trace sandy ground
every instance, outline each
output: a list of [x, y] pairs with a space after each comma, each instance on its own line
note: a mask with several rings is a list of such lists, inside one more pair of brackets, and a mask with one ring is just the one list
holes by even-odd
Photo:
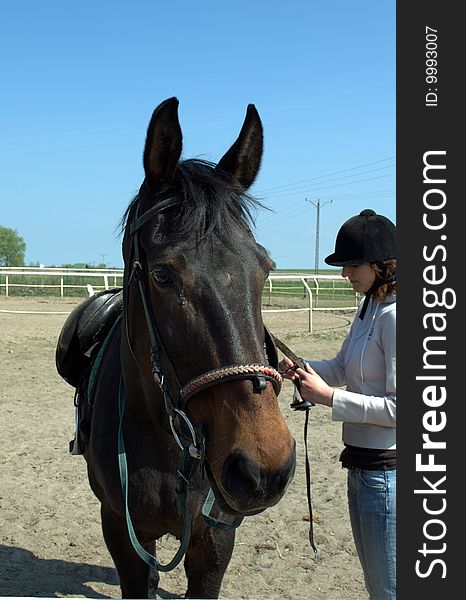
[[[73, 432], [73, 389], [60, 378], [55, 369], [55, 344], [66, 315], [79, 301], [73, 299], [41, 299], [0, 297], [1, 367], [0, 410], [0, 596], [80, 597], [97, 598], [120, 597], [118, 579], [101, 533], [98, 502], [88, 486], [84, 458], [68, 455], [68, 444]], [[345, 474], [338, 461], [341, 445], [341, 424], [331, 422], [329, 409], [318, 407], [311, 410], [309, 435], [315, 538], [323, 562], [314, 564], [309, 545], [303, 438], [304, 415], [288, 409], [292, 391], [290, 382], [285, 382], [280, 397], [283, 413], [297, 442], [298, 454], [296, 475], [285, 496], [278, 505], [257, 516], [246, 519], [238, 530], [235, 550], [223, 583], [221, 598], [273, 599], [354, 600], [366, 598], [362, 575], [352, 540], [346, 503]], [[307, 333], [307, 317], [302, 313], [268, 313], [263, 317], [270, 328], [301, 356], [319, 358], [332, 357], [340, 346], [353, 316], [320, 314], [315, 315], [313, 335]], [[179, 566], [172, 573], [162, 574], [157, 598], [182, 598], [186, 585], [183, 568]], [[162, 538], [158, 552], [160, 560], [169, 560], [177, 546], [176, 539]], [[4, 311], [38, 311], [43, 314]]]

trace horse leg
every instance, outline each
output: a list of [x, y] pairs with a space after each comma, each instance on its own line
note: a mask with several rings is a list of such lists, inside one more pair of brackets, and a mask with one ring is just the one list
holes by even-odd
[[[156, 593], [159, 585], [160, 577], [158, 570], [154, 567], [149, 567], [148, 584], [147, 582], [148, 594], [148, 598], [156, 598]], [[155, 556], [155, 542], [152, 554]]]
[[111, 555], [119, 576], [121, 590], [123, 598], [148, 598], [149, 585], [152, 591], [158, 587], [158, 573], [155, 569], [151, 569], [136, 553], [133, 548], [129, 536], [125, 519], [116, 514], [111, 508], [102, 502], [101, 517], [103, 533], [106, 545]]
[[235, 537], [235, 530], [223, 530], [206, 527], [200, 535], [193, 536], [188, 547], [184, 563], [185, 570], [188, 581], [188, 587], [185, 598], [218, 598], [223, 578], [232, 555]]

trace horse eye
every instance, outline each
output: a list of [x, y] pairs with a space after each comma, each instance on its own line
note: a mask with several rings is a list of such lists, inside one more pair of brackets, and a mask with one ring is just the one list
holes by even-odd
[[164, 285], [168, 286], [173, 284], [173, 280], [171, 275], [169, 271], [165, 268], [157, 268], [152, 271], [152, 276], [155, 282], [159, 285]]

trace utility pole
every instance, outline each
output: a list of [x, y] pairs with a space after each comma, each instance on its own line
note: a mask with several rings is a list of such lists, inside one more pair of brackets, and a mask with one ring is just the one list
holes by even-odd
[[106, 266], [105, 259], [105, 257], [108, 255], [105, 253], [101, 253], [100, 255], [102, 258], [102, 263], [104, 266], [104, 267]]
[[325, 205], [333, 202], [333, 200], [330, 200], [322, 202], [318, 198], [316, 203], [309, 199], [305, 198], [305, 201], [309, 202], [315, 206], [317, 211], [316, 218], [316, 234], [315, 257], [315, 274], [318, 274], [319, 266], [319, 250], [320, 238], [319, 240], [320, 234], [320, 209]]

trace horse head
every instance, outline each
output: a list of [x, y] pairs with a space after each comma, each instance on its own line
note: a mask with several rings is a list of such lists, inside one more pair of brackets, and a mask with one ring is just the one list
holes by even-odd
[[[295, 443], [282, 416], [277, 398], [279, 374], [270, 366], [264, 350], [265, 332], [261, 314], [262, 289], [272, 264], [267, 252], [255, 240], [250, 228], [251, 212], [257, 202], [247, 192], [257, 175], [262, 158], [263, 136], [261, 120], [254, 106], [250, 104], [239, 136], [217, 165], [198, 160], [181, 160], [182, 134], [178, 118], [178, 99], [170, 98], [154, 111], [148, 127], [143, 159], [145, 178], [138, 194], [127, 211], [124, 240], [126, 333], [123, 337], [122, 353], [126, 388], [136, 390], [138, 410], [150, 421], [167, 421], [160, 391], [160, 381], [154, 382], [151, 374], [158, 359], [166, 390], [180, 409], [180, 392], [191, 382], [198, 384], [182, 399], [181, 408], [196, 428], [202, 424], [205, 434], [205, 465], [212, 488], [224, 511], [234, 515], [255, 514], [276, 503], [283, 495], [294, 473]], [[258, 370], [258, 378], [245, 372], [249, 366]], [[154, 359], [154, 336], [160, 357]], [[139, 290], [132, 282], [135, 278], [143, 281]]]

